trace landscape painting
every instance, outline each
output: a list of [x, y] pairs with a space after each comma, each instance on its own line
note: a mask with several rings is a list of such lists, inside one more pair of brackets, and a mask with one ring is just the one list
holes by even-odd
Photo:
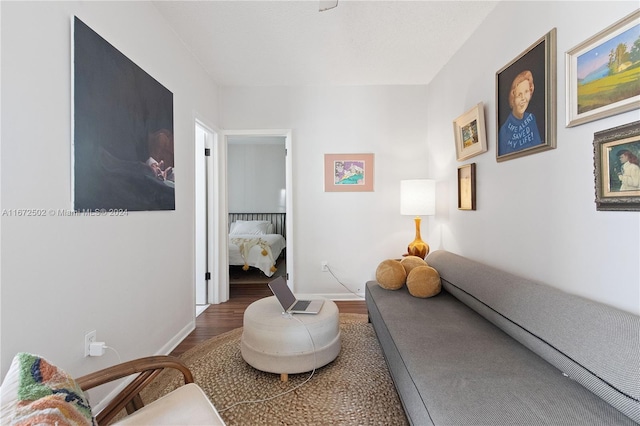
[[175, 210], [175, 176], [173, 122], [173, 94], [75, 16], [73, 24], [73, 204], [75, 211], [115, 210], [138, 211], [161, 210]]
[[461, 161], [487, 151], [487, 145], [484, 112], [484, 107], [482, 101], [456, 119], [453, 123], [457, 161]]
[[567, 53], [568, 80], [567, 85], [568, 94], [567, 127], [627, 111], [638, 107], [640, 103], [640, 13], [636, 13], [600, 33]]
[[640, 69], [639, 65], [640, 57], [640, 25], [636, 25], [620, 35], [578, 57], [578, 113], [582, 113], [630, 98], [640, 93]]
[[467, 148], [471, 147], [474, 143], [478, 143], [479, 139], [478, 138], [477, 121], [475, 120], [465, 126], [463, 126], [461, 130], [462, 132], [463, 148]]

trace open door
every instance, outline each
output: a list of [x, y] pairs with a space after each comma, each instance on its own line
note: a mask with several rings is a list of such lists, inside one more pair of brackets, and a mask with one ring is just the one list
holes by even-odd
[[195, 292], [196, 314], [209, 304], [221, 303], [228, 300], [228, 270], [223, 267], [226, 257], [226, 215], [220, 212], [227, 208], [225, 202], [226, 192], [225, 185], [226, 161], [225, 146], [220, 140], [219, 133], [196, 119], [195, 126], [195, 207]]

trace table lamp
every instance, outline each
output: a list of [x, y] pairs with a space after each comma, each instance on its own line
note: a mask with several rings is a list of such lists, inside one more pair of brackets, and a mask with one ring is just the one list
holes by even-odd
[[420, 230], [421, 216], [435, 215], [435, 180], [425, 179], [416, 179], [414, 180], [402, 180], [400, 189], [401, 207], [401, 214], [415, 216], [415, 240], [408, 245], [408, 255], [417, 256], [424, 259], [429, 252], [429, 245], [421, 239]]

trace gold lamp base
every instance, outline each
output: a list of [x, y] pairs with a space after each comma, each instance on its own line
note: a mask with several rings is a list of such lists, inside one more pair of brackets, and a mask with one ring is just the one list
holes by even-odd
[[421, 239], [420, 230], [421, 217], [415, 217], [415, 225], [416, 233], [414, 241], [409, 244], [407, 249], [410, 256], [416, 256], [424, 259], [429, 252], [430, 248], [428, 244]]

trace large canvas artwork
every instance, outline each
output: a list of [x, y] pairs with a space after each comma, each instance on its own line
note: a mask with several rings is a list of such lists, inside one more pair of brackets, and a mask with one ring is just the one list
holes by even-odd
[[74, 90], [73, 107], [73, 194], [75, 210], [122, 210], [135, 211], [175, 209], [175, 185], [173, 119], [173, 94], [167, 89], [76, 17], [73, 19], [73, 86]]

